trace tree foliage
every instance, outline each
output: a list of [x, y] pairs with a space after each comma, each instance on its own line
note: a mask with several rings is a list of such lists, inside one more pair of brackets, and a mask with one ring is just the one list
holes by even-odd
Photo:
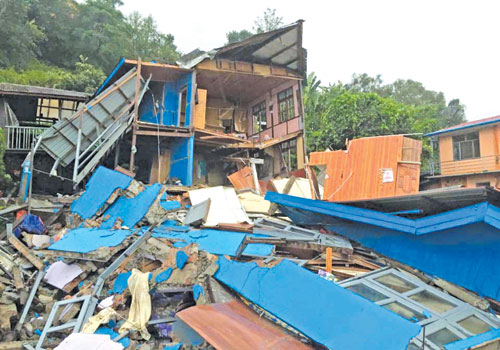
[[38, 45], [44, 38], [44, 34], [33, 21], [28, 21], [28, 5], [25, 1], [19, 0], [0, 0], [0, 66], [7, 67], [5, 66], [24, 67], [31, 60], [36, 58], [40, 53]]
[[157, 25], [152, 16], [143, 17], [137, 12], [133, 12], [127, 19], [128, 30], [127, 41], [128, 45], [126, 49], [126, 56], [131, 57], [140, 57], [145, 60], [156, 60], [173, 63], [180, 57], [174, 44], [174, 37], [168, 33], [168, 35], [160, 33], [157, 28]]
[[235, 30], [226, 33], [226, 45], [229, 44], [239, 42], [253, 35], [277, 29], [283, 26], [283, 17], [278, 16], [275, 9], [266, 8], [261, 18], [260, 16], [255, 19], [254, 24], [253, 31], [248, 30], [244, 29], [239, 31]]
[[[451, 100], [447, 105], [443, 93], [425, 89], [421, 83], [411, 80], [398, 80], [392, 84], [384, 85], [381, 76], [371, 77], [365, 74], [355, 75], [349, 83], [345, 84], [341, 82], [324, 87], [312, 72], [308, 77], [303, 94], [308, 147], [309, 151], [322, 151], [326, 149], [343, 149], [347, 139], [382, 135], [399, 134], [427, 133], [443, 127], [454, 125], [465, 120], [464, 107], [458, 99]], [[425, 170], [430, 154], [428, 140], [424, 138], [423, 161]]]
[[259, 17], [255, 20], [253, 29], [255, 33], [261, 33], [277, 29], [283, 26], [283, 17], [278, 16], [276, 13], [276, 9], [267, 8], [264, 12], [263, 16]]
[[[15, 80], [48, 81], [49, 86], [53, 86], [54, 76], [65, 75], [69, 70], [76, 77], [83, 78], [82, 83], [71, 82], [67, 84], [84, 90], [95, 84], [93, 81], [100, 71], [109, 72], [121, 57], [138, 58], [170, 62], [175, 61], [179, 55], [172, 35], [160, 33], [152, 16], [144, 17], [135, 12], [126, 18], [119, 8], [123, 3], [119, 0], [87, 0], [79, 2], [72, 0], [0, 0], [0, 68], [8, 69]], [[37, 62], [50, 68], [48, 73], [42, 78], [37, 68]], [[12, 75], [12, 68], [16, 71], [22, 70], [22, 76]], [[26, 73], [30, 66], [36, 68], [33, 74]], [[83, 77], [87, 72], [90, 77]], [[84, 56], [84, 62], [79, 58]], [[59, 68], [61, 72], [54, 72]], [[4, 71], [3, 78], [7, 77]]]
[[226, 45], [229, 44], [239, 42], [246, 39], [251, 36], [255, 34], [245, 29], [238, 31], [234, 30], [227, 33], [226, 32], [226, 36], [227, 42], [226, 40]]

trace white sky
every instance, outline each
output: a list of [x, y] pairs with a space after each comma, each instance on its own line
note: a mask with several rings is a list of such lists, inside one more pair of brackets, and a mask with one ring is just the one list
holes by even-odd
[[353, 73], [381, 74], [386, 84], [400, 78], [421, 81], [426, 88], [444, 92], [447, 99], [459, 98], [466, 106], [467, 120], [480, 119], [500, 114], [500, 75], [499, 62], [500, 54], [498, 17], [500, 12], [500, 1], [424, 0], [415, 1], [401, 0], [332, 0], [328, 1], [264, 0], [243, 1], [233, 0], [210, 1], [122, 0], [124, 4], [121, 9], [126, 14], [137, 10], [143, 15], [153, 14], [160, 31], [174, 35], [177, 46], [184, 54], [196, 48], [208, 50], [225, 44], [225, 33], [231, 30], [252, 29], [256, 16], [261, 16], [267, 7], [275, 8], [286, 24], [304, 18], [304, 46], [308, 51], [308, 72], [315, 72], [323, 84], [340, 80], [347, 83]]

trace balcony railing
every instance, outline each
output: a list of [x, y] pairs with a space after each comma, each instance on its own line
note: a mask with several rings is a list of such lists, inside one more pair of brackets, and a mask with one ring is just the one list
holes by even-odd
[[500, 170], [500, 155], [494, 155], [490, 156], [487, 156], [462, 160], [452, 161], [447, 161], [436, 163], [435, 162], [434, 166], [435, 173], [443, 175], [454, 175], [467, 174], [480, 173]]
[[6, 142], [6, 151], [29, 151], [32, 146], [33, 140], [45, 131], [47, 127], [18, 126], [17, 126], [4, 126], [4, 134]]

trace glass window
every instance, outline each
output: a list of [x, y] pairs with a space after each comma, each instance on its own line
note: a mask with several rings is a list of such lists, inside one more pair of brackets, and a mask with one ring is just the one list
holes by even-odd
[[400, 277], [399, 277], [392, 273], [391, 273], [384, 275], [375, 279], [377, 282], [383, 285], [400, 293], [404, 293], [414, 289], [416, 288], [416, 285], [415, 285]]
[[444, 328], [440, 330], [427, 336], [426, 338], [436, 345], [439, 346], [445, 345], [461, 339], [458, 336], [446, 328]]
[[291, 87], [283, 91], [278, 94], [278, 109], [279, 119], [280, 123], [294, 118], [295, 116], [294, 100], [293, 95], [293, 91], [292, 87]]
[[411, 342], [407, 348], [407, 350], [420, 350], [423, 348], [420, 346], [418, 346], [412, 343]]
[[453, 309], [456, 305], [444, 299], [439, 297], [432, 293], [425, 290], [423, 291], [412, 295], [408, 297], [424, 306], [433, 311], [441, 314]]
[[457, 323], [465, 329], [473, 334], [480, 334], [486, 332], [490, 330], [491, 326], [474, 315], [472, 315], [458, 322]]
[[283, 165], [287, 172], [294, 170], [296, 170], [297, 166], [297, 153], [296, 140], [294, 139], [295, 140], [286, 141], [280, 144], [280, 148], [282, 157], [282, 159], [284, 163]]
[[265, 101], [262, 102], [252, 107], [252, 111], [254, 130], [254, 134], [258, 133], [261, 131], [266, 129], [267, 127], [266, 105]]
[[385, 308], [396, 313], [401, 316], [413, 322], [418, 322], [426, 318], [425, 317], [424, 315], [400, 303], [395, 301], [384, 305], [381, 305]]
[[374, 302], [378, 302], [388, 298], [388, 297], [381, 293], [369, 287], [362, 283], [352, 285], [345, 288], [369, 300]]
[[454, 160], [462, 160], [467, 159], [476, 158], [480, 157], [479, 134], [478, 132], [474, 132], [463, 135], [452, 136], [453, 152]]

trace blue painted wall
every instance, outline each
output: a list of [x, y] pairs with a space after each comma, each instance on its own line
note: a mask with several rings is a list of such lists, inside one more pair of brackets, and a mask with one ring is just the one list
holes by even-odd
[[171, 179], [174, 177], [178, 178], [184, 186], [192, 186], [193, 166], [194, 137], [192, 136], [188, 138], [172, 138], [170, 149], [171, 149], [170, 170], [169, 178]]
[[170, 82], [166, 82], [162, 85], [151, 88], [154, 92], [156, 99], [160, 100], [164, 93], [164, 109], [161, 108], [161, 103], [159, 103], [158, 115], [154, 115], [153, 110], [153, 104], [152, 95], [150, 91], [145, 94], [141, 103], [139, 114], [140, 114], [140, 120], [145, 122], [156, 123], [160, 122], [161, 124], [171, 126], [178, 126], [179, 104], [179, 92], [185, 87], [187, 87], [186, 94], [186, 118], [185, 125], [181, 125], [188, 127], [191, 125], [192, 117], [194, 110], [192, 103], [195, 91], [194, 90], [195, 85], [194, 80], [194, 72], [187, 72], [175, 81]]

